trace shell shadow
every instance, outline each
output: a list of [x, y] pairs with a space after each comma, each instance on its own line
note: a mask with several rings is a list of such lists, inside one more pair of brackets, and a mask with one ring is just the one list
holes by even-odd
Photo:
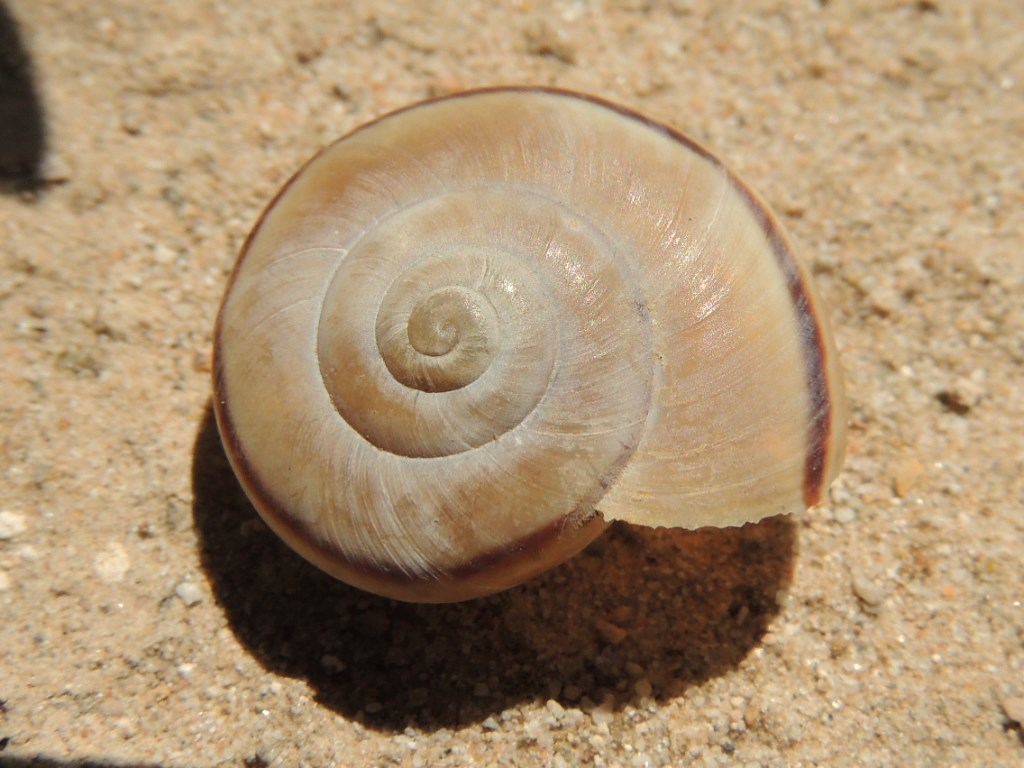
[[42, 186], [41, 170], [46, 144], [46, 133], [42, 105], [34, 79], [34, 70], [28, 53], [22, 42], [17, 23], [5, 4], [0, 0], [0, 191], [18, 192], [35, 190]]
[[295, 555], [262, 523], [233, 476], [208, 407], [196, 439], [193, 458], [194, 517], [203, 568], [235, 634], [268, 672], [305, 679], [322, 705], [377, 730], [397, 732], [410, 726], [428, 730], [477, 723], [525, 701], [554, 699], [566, 707], [602, 703], [619, 708], [649, 695], [661, 701], [735, 668], [758, 643], [778, 610], [778, 597], [790, 584], [797, 548], [796, 524], [784, 517], [741, 528], [689, 532], [615, 525], [580, 556], [528, 584], [482, 600], [446, 605], [412, 605], [370, 595], [336, 581]]
[[139, 762], [127, 763], [112, 760], [108, 761], [97, 758], [92, 759], [72, 758], [63, 759], [49, 757], [37, 754], [23, 757], [6, 754], [0, 757], [0, 767], [5, 768], [164, 768], [160, 763], [143, 763]]

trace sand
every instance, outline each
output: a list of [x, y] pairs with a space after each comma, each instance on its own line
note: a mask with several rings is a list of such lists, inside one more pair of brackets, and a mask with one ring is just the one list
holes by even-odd
[[[691, 1], [443, 3], [7, 0], [0, 9], [0, 336], [0, 469], [0, 765], [9, 766], [132, 765], [161, 766], [1018, 766], [1024, 763], [1024, 307], [1024, 6], [1018, 0], [820, 3]], [[674, 532], [618, 527], [576, 559], [527, 585], [487, 599], [450, 606], [412, 606], [367, 595], [324, 576], [285, 548], [254, 514], [227, 465], [210, 412], [211, 331], [220, 296], [239, 246], [270, 196], [314, 150], [370, 118], [424, 97], [501, 82], [547, 84], [587, 91], [638, 109], [705, 142], [754, 185], [777, 211], [814, 271], [841, 350], [851, 407], [848, 460], [825, 503], [801, 515], [725, 531]]]

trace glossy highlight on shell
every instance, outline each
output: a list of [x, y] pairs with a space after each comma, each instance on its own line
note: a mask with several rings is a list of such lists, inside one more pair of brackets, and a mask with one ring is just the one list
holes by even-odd
[[754, 193], [707, 150], [679, 133], [604, 101], [559, 90], [507, 88], [470, 92], [412, 106], [370, 123], [323, 150], [291, 179], [263, 214], [244, 247], [229, 283], [215, 331], [215, 412], [228, 456], [250, 499], [273, 530], [311, 562], [355, 586], [403, 600], [441, 602], [467, 599], [509, 588], [571, 557], [617, 519], [652, 526], [736, 526], [817, 503], [841, 464], [845, 427], [840, 368], [807, 268], [796, 259], [778, 222]]

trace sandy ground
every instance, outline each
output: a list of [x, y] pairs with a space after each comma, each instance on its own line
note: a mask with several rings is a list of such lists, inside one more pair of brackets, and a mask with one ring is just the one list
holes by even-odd
[[[0, 168], [6, 178], [0, 200], [0, 447], [0, 764], [7, 766], [128, 765], [179, 766], [817, 766], [1018, 766], [1024, 764], [1024, 380], [1024, 5], [1017, 0], [828, 2], [662, 0], [488, 3], [166, 1], [5, 0], [0, 10]], [[428, 607], [392, 603], [337, 584], [286, 550], [248, 506], [227, 465], [210, 413], [210, 340], [215, 311], [237, 249], [265, 202], [298, 165], [320, 146], [375, 115], [424, 97], [499, 82], [556, 84], [615, 99], [688, 132], [717, 151], [770, 200], [814, 269], [842, 351], [851, 405], [849, 461], [825, 504], [800, 516], [736, 530], [684, 533], [617, 528], [574, 561], [519, 589], [474, 603]]]

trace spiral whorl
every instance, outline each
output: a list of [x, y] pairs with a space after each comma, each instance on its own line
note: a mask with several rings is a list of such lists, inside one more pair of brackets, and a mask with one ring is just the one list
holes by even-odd
[[245, 246], [226, 295], [215, 333], [217, 416], [234, 467], [262, 516], [294, 547], [329, 572], [362, 587], [409, 600], [457, 600], [509, 587], [575, 553], [601, 531], [605, 519], [626, 517], [657, 525], [733, 524], [800, 507], [817, 496], [841, 455], [842, 425], [837, 413], [838, 369], [804, 268], [794, 260], [776, 223], [755, 196], [707, 152], [683, 137], [611, 105], [554, 91], [499, 89], [425, 103], [371, 123], [323, 151], [293, 178], [266, 212]]

